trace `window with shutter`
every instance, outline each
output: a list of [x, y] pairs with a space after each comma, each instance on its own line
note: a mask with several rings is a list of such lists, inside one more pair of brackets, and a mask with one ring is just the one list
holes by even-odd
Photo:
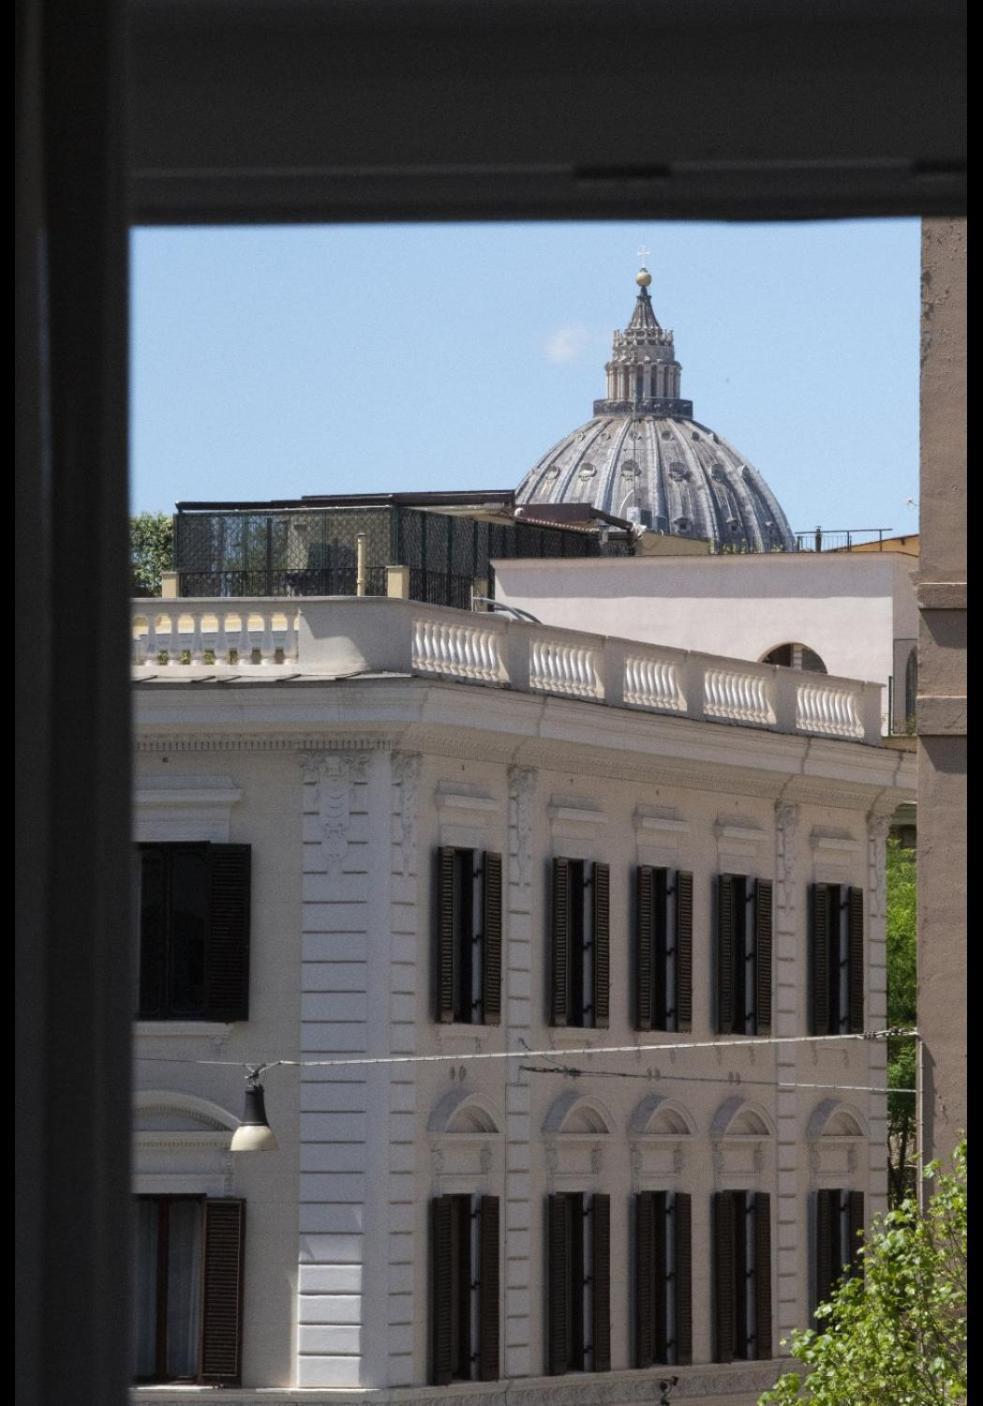
[[553, 1376], [569, 1372], [610, 1370], [611, 1354], [610, 1325], [610, 1199], [607, 1195], [567, 1192], [547, 1197], [547, 1372]]
[[435, 1197], [431, 1204], [431, 1378], [433, 1385], [444, 1385], [455, 1380], [498, 1380], [499, 1369], [499, 1203], [496, 1197], [457, 1194]]
[[135, 1374], [137, 1381], [180, 1381], [237, 1386], [241, 1377], [244, 1202], [236, 1199], [183, 1196], [137, 1197], [134, 1280]]
[[146, 1020], [190, 1020], [235, 1021], [248, 1019], [251, 850], [247, 845], [174, 843], [139, 845], [139, 1017]]
[[772, 1352], [771, 1253], [770, 1197], [764, 1193], [724, 1190], [713, 1195], [714, 1298], [714, 1360], [719, 1362], [770, 1357]]
[[501, 1016], [502, 913], [502, 872], [501, 855], [461, 848], [441, 847], [435, 855], [434, 992], [434, 1018], [441, 1023], [499, 1024]]
[[721, 874], [717, 881], [716, 925], [717, 929], [717, 1033], [750, 1035], [770, 1033], [772, 1009], [772, 965], [773, 887], [770, 880], [752, 879], [745, 875]]
[[610, 960], [610, 874], [608, 865], [558, 857], [552, 860], [549, 869], [549, 1023], [555, 1026], [606, 1027], [609, 1020]]
[[691, 1237], [691, 1203], [688, 1195], [663, 1191], [640, 1192], [635, 1199], [635, 1278], [636, 1292], [635, 1315], [635, 1365], [639, 1367], [688, 1362], [692, 1354]]
[[816, 883], [810, 889], [810, 1034], [862, 1033], [864, 1028], [864, 958], [863, 927], [864, 897], [862, 888]]
[[635, 937], [636, 1028], [672, 1031], [692, 1029], [692, 873], [639, 865], [636, 874]]
[[841, 1189], [820, 1189], [814, 1197], [815, 1252], [814, 1307], [828, 1301], [837, 1283], [855, 1273], [862, 1273], [861, 1236], [864, 1226], [864, 1192]]

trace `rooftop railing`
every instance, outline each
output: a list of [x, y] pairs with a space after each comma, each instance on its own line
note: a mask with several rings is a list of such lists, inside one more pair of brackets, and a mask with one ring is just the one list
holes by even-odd
[[825, 529], [818, 527], [810, 531], [798, 532], [795, 535], [798, 551], [819, 551], [850, 550], [855, 547], [877, 545], [882, 549], [885, 539], [891, 537], [893, 528], [849, 529]]
[[131, 609], [134, 679], [258, 680], [300, 675], [328, 680], [365, 675], [418, 675], [544, 694], [650, 713], [879, 744], [881, 733], [881, 685], [564, 629], [404, 600], [367, 597], [334, 597], [289, 601], [267, 598], [224, 602], [213, 599], [135, 600]]

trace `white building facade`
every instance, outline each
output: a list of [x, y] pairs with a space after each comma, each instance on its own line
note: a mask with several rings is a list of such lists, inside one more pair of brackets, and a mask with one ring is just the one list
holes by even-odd
[[[892, 814], [913, 795], [912, 757], [880, 746], [880, 690], [845, 680], [396, 600], [158, 601], [136, 607], [136, 850], [141, 919], [135, 1162], [139, 1400], [182, 1401], [193, 1385], [222, 1385], [224, 1400], [395, 1400], [653, 1402], [659, 1380], [678, 1375], [673, 1400], [744, 1406], [776, 1378], [780, 1339], [807, 1322], [817, 1296], [850, 1252], [852, 1233], [885, 1206], [885, 1134], [885, 1044], [860, 1037], [885, 1025], [884, 840]], [[230, 1155], [247, 1067], [283, 1062], [263, 1076], [276, 1152]]]

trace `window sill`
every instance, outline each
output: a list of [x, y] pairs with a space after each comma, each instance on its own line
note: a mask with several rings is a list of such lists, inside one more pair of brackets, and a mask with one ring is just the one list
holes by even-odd
[[225, 1022], [174, 1020], [135, 1020], [134, 1025], [134, 1035], [139, 1038], [155, 1038], [170, 1037], [185, 1038], [198, 1037], [210, 1040], [226, 1040], [233, 1030], [233, 1023]]

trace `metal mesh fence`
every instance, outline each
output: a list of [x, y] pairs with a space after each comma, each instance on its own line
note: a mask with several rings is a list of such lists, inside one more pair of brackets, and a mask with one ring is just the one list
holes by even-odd
[[469, 608], [475, 581], [491, 584], [491, 558], [583, 557], [628, 552], [625, 543], [602, 545], [595, 535], [526, 523], [497, 523], [394, 505], [360, 508], [186, 511], [177, 513], [175, 525], [175, 563], [181, 597], [354, 595], [356, 591], [356, 537], [364, 532], [366, 549], [366, 590], [369, 595], [386, 594], [386, 565], [402, 565], [410, 568], [410, 597], [428, 603]]

